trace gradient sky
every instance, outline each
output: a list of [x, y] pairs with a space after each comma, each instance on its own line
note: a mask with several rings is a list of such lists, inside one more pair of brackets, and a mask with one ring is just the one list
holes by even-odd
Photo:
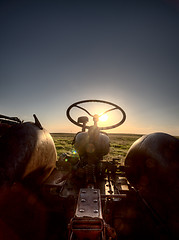
[[141, 1], [137, 0], [99, 1], [66, 1], [50, 0], [36, 1], [1, 0], [0, 7], [0, 113], [12, 116], [17, 116], [26, 121], [33, 120], [33, 112], [37, 115], [44, 127], [51, 132], [75, 132], [80, 130], [67, 120], [65, 110], [74, 102], [86, 99], [101, 99], [114, 102], [120, 106], [126, 111], [127, 119], [124, 124], [113, 131], [120, 133], [139, 133], [143, 134], [160, 131], [179, 136], [179, 12], [179, 5], [177, 0], [149, 0]]

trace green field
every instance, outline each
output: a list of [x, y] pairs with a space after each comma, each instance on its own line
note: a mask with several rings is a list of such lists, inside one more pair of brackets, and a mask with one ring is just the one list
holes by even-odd
[[[110, 139], [110, 153], [106, 156], [103, 158], [106, 159], [117, 158], [124, 159], [125, 156], [128, 150], [134, 141], [138, 139], [142, 135], [130, 134], [108, 134], [108, 135]], [[69, 133], [53, 133], [51, 134], [54, 140], [57, 151], [58, 158], [63, 153], [71, 153], [73, 150], [74, 149], [72, 143], [75, 134]]]

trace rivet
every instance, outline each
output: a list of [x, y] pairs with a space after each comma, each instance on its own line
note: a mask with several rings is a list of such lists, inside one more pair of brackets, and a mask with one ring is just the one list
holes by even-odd
[[95, 190], [92, 192], [95, 194], [97, 194], [97, 191]]
[[86, 210], [82, 209], [79, 209], [79, 212], [84, 212]]
[[80, 192], [85, 193], [86, 193], [86, 190], [83, 190]]
[[95, 208], [94, 213], [98, 213], [98, 210], [96, 209]]
[[99, 201], [96, 199], [94, 199], [93, 202], [96, 203]]
[[81, 202], [86, 202], [86, 199], [82, 198], [84, 199], [81, 199]]

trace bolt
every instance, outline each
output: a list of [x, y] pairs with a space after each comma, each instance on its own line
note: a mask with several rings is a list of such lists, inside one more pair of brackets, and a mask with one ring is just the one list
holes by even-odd
[[84, 212], [86, 210], [82, 209], [79, 209], [79, 212]]

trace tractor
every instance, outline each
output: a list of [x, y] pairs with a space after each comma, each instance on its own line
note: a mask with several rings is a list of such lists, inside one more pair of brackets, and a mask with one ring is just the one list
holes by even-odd
[[[114, 103], [102, 100], [84, 100], [72, 104], [66, 111], [67, 119], [82, 129], [74, 137], [72, 144], [77, 153], [73, 156], [63, 153], [58, 160], [54, 142], [50, 134], [41, 124], [36, 115], [34, 115], [34, 122], [23, 122], [19, 118], [0, 115], [0, 238], [4, 240], [12, 239], [65, 240], [108, 240], [119, 239], [123, 240], [136, 239], [155, 239], [166, 240], [179, 238], [179, 139], [166, 133], [157, 132], [142, 136], [131, 145], [123, 162], [118, 156], [112, 159], [105, 159], [110, 150], [110, 140], [108, 134], [103, 130], [109, 130], [118, 127], [125, 122], [126, 115], [123, 109]], [[122, 118], [117, 123], [109, 126], [99, 127], [100, 116], [113, 111], [120, 111]], [[93, 114], [83, 105], [95, 103], [109, 105], [109, 109], [100, 114]], [[77, 109], [84, 112], [83, 116], [79, 116], [75, 121], [70, 112]], [[89, 116], [93, 123], [88, 126]]]

